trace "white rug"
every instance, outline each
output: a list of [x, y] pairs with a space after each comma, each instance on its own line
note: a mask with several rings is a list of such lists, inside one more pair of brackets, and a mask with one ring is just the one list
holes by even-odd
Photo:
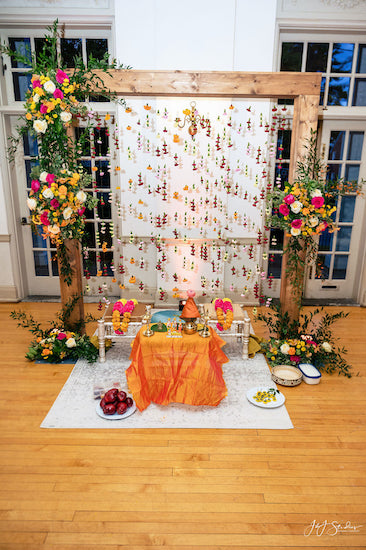
[[252, 359], [244, 361], [241, 357], [242, 345], [231, 338], [229, 342], [223, 349], [230, 361], [223, 365], [223, 372], [229, 395], [216, 407], [202, 406], [197, 407], [181, 404], [173, 404], [166, 406], [152, 404], [142, 412], [137, 411], [127, 418], [116, 420], [107, 420], [98, 416], [95, 409], [96, 401], [93, 397], [93, 385], [100, 385], [110, 388], [114, 382], [120, 382], [122, 389], [127, 390], [125, 371], [130, 363], [129, 358], [131, 340], [119, 342], [106, 353], [106, 362], [90, 364], [83, 360], [78, 361], [47, 416], [41, 425], [42, 428], [103, 428], [110, 429], [163, 428], [254, 429], [289, 429], [293, 427], [285, 406], [271, 409], [264, 409], [250, 403], [246, 397], [247, 389], [258, 386], [276, 387], [270, 376], [270, 371], [262, 354], [258, 354]]

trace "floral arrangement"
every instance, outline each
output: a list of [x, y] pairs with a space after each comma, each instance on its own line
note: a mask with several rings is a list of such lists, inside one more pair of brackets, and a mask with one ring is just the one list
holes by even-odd
[[[49, 329], [43, 329], [40, 324], [30, 315], [27, 316], [25, 312], [19, 311], [14, 311], [10, 313], [13, 319], [18, 320], [18, 326], [29, 329], [35, 338], [31, 343], [25, 356], [29, 361], [42, 360], [51, 363], [58, 363], [70, 359], [75, 361], [80, 358], [84, 358], [90, 362], [95, 362], [98, 357], [98, 339], [95, 337], [89, 338], [87, 335], [67, 330], [64, 326], [66, 311], [62, 312], [57, 315], [57, 320], [51, 322]], [[107, 346], [110, 347], [110, 341]]]
[[128, 326], [131, 319], [131, 315], [135, 307], [138, 303], [138, 301], [134, 299], [131, 300], [121, 299], [114, 304], [112, 312], [112, 320], [113, 328], [116, 334], [122, 335], [128, 331]]
[[37, 226], [42, 226], [44, 239], [49, 237], [52, 242], [58, 243], [62, 240], [70, 238], [81, 239], [84, 229], [85, 209], [95, 207], [96, 199], [82, 189], [87, 178], [83, 173], [73, 172], [66, 170], [61, 170], [59, 175], [44, 171], [40, 173], [36, 168], [32, 173], [34, 177], [31, 182], [31, 189], [27, 200], [27, 204], [31, 212], [31, 222]]
[[217, 322], [216, 326], [219, 331], [229, 330], [232, 324], [234, 318], [232, 301], [227, 298], [222, 299], [217, 299], [213, 300], [218, 322]]
[[347, 377], [351, 376], [350, 367], [344, 358], [347, 350], [338, 347], [336, 339], [333, 335], [330, 327], [336, 321], [348, 316], [343, 311], [333, 314], [325, 312], [323, 308], [318, 308], [306, 314], [301, 312], [299, 320], [290, 320], [287, 312], [283, 314], [280, 305], [272, 304], [269, 313], [254, 311], [255, 319], [265, 322], [270, 334], [270, 338], [261, 342], [262, 350], [271, 366], [282, 364], [297, 365], [301, 362], [311, 363], [319, 369], [330, 373], [337, 371]]

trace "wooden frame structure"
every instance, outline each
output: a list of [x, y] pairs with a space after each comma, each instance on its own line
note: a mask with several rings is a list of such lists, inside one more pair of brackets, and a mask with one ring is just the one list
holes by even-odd
[[[282, 72], [276, 73], [218, 72], [172, 71], [116, 70], [112, 70], [107, 73], [100, 71], [96, 72], [106, 87], [118, 95], [125, 97], [132, 96], [156, 96], [171, 97], [175, 96], [229, 98], [233, 99], [240, 98], [266, 98], [270, 99], [287, 98], [294, 99], [294, 108], [289, 173], [289, 183], [293, 181], [296, 174], [296, 167], [303, 154], [303, 149], [311, 135], [317, 128], [319, 99], [320, 93], [321, 73]], [[284, 253], [282, 268], [281, 291], [280, 299], [283, 310], [288, 312], [291, 319], [298, 319], [299, 313], [299, 307], [298, 290], [293, 287], [286, 272], [287, 257]]]

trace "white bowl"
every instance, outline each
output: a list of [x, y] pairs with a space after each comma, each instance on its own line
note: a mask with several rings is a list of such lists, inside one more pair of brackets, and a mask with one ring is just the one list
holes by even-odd
[[300, 363], [299, 366], [300, 372], [301, 370], [303, 380], [308, 384], [318, 384], [320, 381], [322, 375], [321, 374], [319, 370], [313, 365], [309, 363]]
[[300, 384], [302, 379], [302, 374], [300, 370], [296, 367], [289, 365], [278, 365], [272, 368], [272, 379], [277, 383], [281, 385], [288, 386], [295, 386]]

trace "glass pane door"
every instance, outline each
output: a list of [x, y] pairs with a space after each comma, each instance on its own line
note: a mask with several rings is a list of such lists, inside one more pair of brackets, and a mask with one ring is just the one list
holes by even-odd
[[[363, 197], [352, 192], [339, 198], [336, 203], [337, 209], [334, 215], [339, 230], [334, 233], [325, 232], [320, 236], [317, 263], [309, 271], [309, 278], [306, 285], [305, 297], [309, 298], [349, 300], [357, 301], [359, 286], [360, 272], [364, 253], [365, 241], [362, 230], [365, 216], [365, 201]], [[342, 123], [334, 121], [324, 123], [322, 138], [322, 154], [328, 167], [328, 179], [335, 180], [342, 177], [346, 181], [359, 181], [365, 177], [366, 149], [365, 131], [363, 123]]]

